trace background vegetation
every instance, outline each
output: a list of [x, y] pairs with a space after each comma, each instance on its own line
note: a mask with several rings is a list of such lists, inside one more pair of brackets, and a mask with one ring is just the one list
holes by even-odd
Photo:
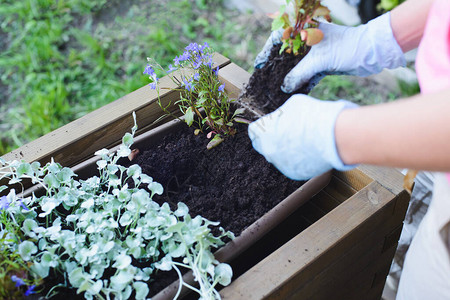
[[[147, 77], [142, 74], [148, 56], [154, 58], [164, 66], [168, 65], [175, 55], [181, 54], [184, 47], [191, 42], [208, 42], [214, 50], [220, 52], [245, 69], [252, 73], [252, 63], [270, 32], [270, 19], [263, 15], [250, 12], [244, 13], [225, 7], [225, 0], [109, 0], [0, 0], [0, 155], [12, 150], [132, 91], [148, 83]], [[324, 79], [313, 92], [314, 96], [323, 99], [343, 98], [363, 102], [381, 102], [398, 97], [402, 91], [377, 93], [350, 77], [330, 77]]]

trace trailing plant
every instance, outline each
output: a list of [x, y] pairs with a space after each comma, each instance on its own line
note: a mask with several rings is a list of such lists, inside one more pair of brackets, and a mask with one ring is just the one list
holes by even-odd
[[160, 87], [159, 80], [155, 72], [155, 68], [163, 71], [179, 87], [172, 89], [180, 92], [180, 99], [176, 103], [181, 111], [188, 126], [195, 126], [195, 134], [203, 133], [208, 130], [207, 137], [212, 138], [206, 147], [210, 149], [221, 143], [226, 136], [234, 135], [237, 131], [234, 127], [234, 123], [243, 112], [243, 109], [239, 108], [232, 113], [231, 104], [233, 100], [230, 99], [225, 91], [225, 84], [221, 83], [218, 77], [219, 67], [213, 66], [213, 51], [206, 42], [202, 45], [192, 43], [186, 47], [184, 53], [173, 60], [174, 64], [169, 65], [169, 69], [166, 72], [157, 62], [148, 57], [148, 63], [143, 73], [148, 75], [151, 80], [150, 88], [157, 90], [158, 96], [158, 102], [160, 106], [166, 114], [176, 117], [169, 109], [172, 103], [165, 105], [161, 102], [160, 89], [168, 89], [164, 87]]
[[[273, 16], [272, 31], [283, 29], [282, 41], [283, 43], [280, 50], [280, 54], [284, 51], [291, 53], [298, 54], [305, 44], [309, 46], [315, 45], [321, 41], [323, 37], [323, 32], [318, 28], [318, 22], [316, 19], [319, 17], [323, 17], [329, 21], [331, 21], [330, 12], [328, 8], [320, 4], [320, 0], [286, 0], [286, 5], [282, 5], [279, 12]], [[286, 11], [287, 5], [291, 4], [293, 2], [294, 14], [292, 19]]]
[[[220, 235], [216, 236], [211, 233], [211, 227], [218, 226], [219, 222], [212, 222], [200, 216], [191, 217], [187, 206], [180, 202], [176, 210], [172, 210], [167, 203], [159, 204], [152, 200], [153, 196], [163, 192], [162, 186], [143, 172], [137, 164], [127, 168], [118, 164], [118, 160], [129, 155], [137, 127], [136, 122], [131, 132], [124, 135], [120, 149], [114, 153], [104, 149], [94, 153], [101, 158], [97, 162], [99, 174], [84, 180], [76, 180], [77, 174], [53, 161], [42, 167], [38, 162], [29, 163], [16, 161], [8, 162], [0, 159], [0, 180], [9, 180], [9, 185], [21, 186], [24, 180], [29, 180], [42, 188], [42, 196], [32, 195], [26, 197], [5, 185], [0, 186], [0, 191], [7, 192], [2, 198], [0, 233], [8, 239], [1, 250], [18, 263], [24, 262], [31, 280], [39, 280], [57, 276], [61, 278], [60, 282], [49, 290], [46, 296], [51, 297], [62, 287], [75, 288], [77, 293], [83, 293], [86, 299], [129, 299], [145, 299], [150, 291], [154, 273], [174, 269], [180, 277], [180, 290], [183, 285], [199, 293], [202, 299], [216, 299], [221, 298], [215, 288], [216, 284], [227, 285], [231, 282], [232, 271], [229, 265], [217, 262], [211, 250], [224, 244], [224, 238], [235, 238], [231, 232], [226, 232], [220, 227]], [[200, 288], [190, 286], [182, 280], [180, 268], [191, 269]]]
[[0, 198], [0, 217], [5, 227], [9, 228], [12, 233], [1, 231], [0, 236], [0, 299], [21, 299], [36, 292], [35, 289], [41, 282], [40, 278], [33, 278], [30, 274], [30, 265], [25, 262], [17, 251], [12, 251], [8, 246], [9, 244], [21, 242], [16, 237], [22, 237], [23, 235], [18, 227], [8, 219], [6, 209], [9, 205], [6, 195]]

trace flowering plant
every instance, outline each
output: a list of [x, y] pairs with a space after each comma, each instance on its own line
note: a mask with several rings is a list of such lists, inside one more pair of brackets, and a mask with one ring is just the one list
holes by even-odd
[[323, 32], [317, 28], [318, 24], [315, 18], [320, 17], [324, 17], [329, 21], [331, 21], [330, 13], [329, 9], [322, 5], [321, 5], [319, 0], [286, 0], [286, 4], [288, 5], [293, 1], [294, 9], [294, 22], [291, 22], [289, 15], [285, 12], [286, 8], [286, 5], [281, 6], [280, 12], [271, 16], [275, 19], [272, 23], [272, 31], [284, 29], [282, 39], [283, 43], [280, 51], [280, 55], [285, 49], [287, 53], [291, 53], [298, 54], [301, 47], [305, 45], [310, 46], [317, 44], [323, 39]]
[[[115, 153], [105, 149], [95, 152], [101, 159], [97, 161], [99, 175], [83, 180], [76, 180], [77, 175], [71, 170], [52, 161], [42, 167], [38, 162], [30, 163], [16, 161], [6, 162], [0, 158], [0, 180], [9, 179], [9, 185], [21, 184], [23, 180], [30, 180], [42, 188], [42, 196], [17, 194], [16, 190], [5, 185], [0, 186], [0, 192], [10, 190], [1, 200], [0, 237], [3, 237], [0, 254], [5, 253], [10, 258], [17, 256], [25, 272], [8, 273], [10, 282], [22, 285], [57, 275], [63, 278], [60, 283], [50, 289], [47, 296], [56, 293], [60, 287], [74, 288], [87, 299], [129, 299], [145, 299], [151, 287], [150, 283], [155, 273], [174, 269], [180, 278], [180, 289], [184, 285], [199, 293], [202, 299], [216, 299], [221, 297], [215, 289], [216, 284], [228, 285], [231, 281], [232, 271], [229, 265], [217, 262], [211, 250], [224, 244], [224, 238], [234, 238], [233, 234], [219, 227], [220, 235], [215, 237], [211, 232], [211, 227], [219, 224], [198, 216], [192, 218], [186, 205], [180, 202], [174, 212], [166, 202], [161, 205], [152, 200], [153, 195], [163, 193], [163, 187], [149, 176], [143, 173], [137, 164], [127, 168], [118, 164], [118, 160], [129, 155], [137, 127], [135, 122], [132, 132], [124, 135], [120, 149]], [[199, 289], [182, 281], [180, 268], [190, 269], [199, 285]]]
[[209, 149], [217, 145], [223, 141], [224, 137], [235, 134], [236, 130], [233, 126], [233, 122], [241, 119], [237, 117], [243, 113], [243, 109], [238, 108], [231, 114], [231, 101], [225, 91], [225, 84], [221, 83], [218, 77], [219, 67], [214, 67], [212, 59], [213, 52], [207, 43], [200, 45], [196, 43], [192, 43], [185, 48], [184, 54], [174, 58], [174, 64], [166, 71], [156, 62], [152, 59], [148, 57], [148, 63], [143, 73], [148, 75], [151, 80], [150, 88], [158, 90], [158, 103], [166, 114], [174, 116], [168, 109], [171, 103], [166, 106], [163, 105], [159, 96], [160, 87], [158, 78], [155, 72], [155, 68], [159, 69], [168, 74], [171, 80], [176, 83], [179, 88], [173, 89], [180, 91], [180, 99], [176, 103], [184, 116], [184, 121], [190, 126], [194, 125], [196, 129], [194, 133], [198, 134], [205, 131], [209, 131], [207, 137], [212, 138], [207, 147]]

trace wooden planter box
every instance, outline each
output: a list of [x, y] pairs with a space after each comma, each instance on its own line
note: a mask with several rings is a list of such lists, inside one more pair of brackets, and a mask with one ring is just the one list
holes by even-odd
[[403, 188], [403, 174], [393, 169], [363, 166], [347, 172], [334, 172], [329, 185], [296, 212], [297, 219], [291, 226], [307, 226], [303, 231], [223, 289], [221, 293], [223, 299], [363, 299], [380, 299], [401, 231], [403, 221], [409, 201], [409, 195]]
[[[264, 237], [231, 261], [236, 276], [231, 285], [221, 290], [223, 299], [379, 299], [396, 247], [409, 199], [407, 192], [402, 189], [403, 177], [397, 170], [362, 166], [349, 172], [334, 172], [331, 180], [321, 192], [300, 208], [292, 209], [289, 216], [274, 228], [267, 231]], [[138, 134], [162, 124], [154, 122], [161, 116], [161, 110], [156, 102], [157, 92], [145, 86], [4, 156], [4, 160], [40, 161], [43, 165], [52, 158], [64, 166], [80, 168], [87, 161], [93, 159], [93, 153], [102, 148], [112, 148], [120, 143], [122, 137], [133, 125], [131, 114], [135, 110], [139, 127]], [[231, 97], [236, 99], [250, 75], [221, 55], [216, 53], [214, 60], [220, 67], [219, 75]], [[162, 103], [174, 102], [180, 94], [176, 92], [161, 91]], [[161, 84], [167, 87], [174, 87], [173, 81], [162, 77]], [[240, 269], [241, 265], [249, 261], [254, 262], [253, 267]], [[259, 249], [265, 249], [270, 252], [258, 257]], [[283, 241], [282, 245], [273, 244], [274, 238]]]

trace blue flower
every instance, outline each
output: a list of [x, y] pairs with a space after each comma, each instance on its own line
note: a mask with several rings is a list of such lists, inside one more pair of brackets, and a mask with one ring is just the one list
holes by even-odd
[[147, 65], [143, 73], [144, 74], [146, 74], [152, 77], [156, 74], [155, 73], [152, 67], [150, 66], [152, 65], [147, 64]]
[[183, 62], [189, 60], [191, 56], [189, 53], [190, 52], [184, 52], [183, 54], [178, 57], [175, 57], [173, 61], [174, 61], [175, 66], [179, 65]]
[[193, 65], [194, 69], [198, 69], [202, 64], [202, 62], [203, 61], [199, 60], [198, 61], [193, 63]]
[[36, 292], [34, 291], [35, 285], [32, 285], [30, 286], [29, 286], [27, 290], [24, 294], [26, 296], [28, 296]]
[[155, 82], [153, 82], [149, 84], [150, 88], [153, 90], [155, 90], [157, 86], [157, 83]]
[[29, 208], [25, 206], [25, 204], [21, 201], [19, 201], [19, 204], [24, 210], [29, 211]]
[[199, 73], [195, 73], [193, 76], [193, 79], [197, 81], [201, 78], [200, 77]]
[[182, 60], [179, 60], [182, 58], [180, 54], [180, 57], [176, 56], [173, 60], [174, 61], [174, 65], [176, 66], [180, 65], [180, 64]]
[[192, 43], [188, 45], [185, 49], [189, 51], [193, 51], [194, 52], [199, 51], [199, 45], [196, 43]]
[[217, 68], [213, 70], [215, 75], [218, 76], [219, 69], [219, 65]]
[[151, 67], [148, 63], [147, 66], [144, 71], [143, 74], [145, 74], [149, 75], [149, 79], [150, 78], [155, 82], [157, 82], [158, 79], [156, 74], [152, 67]]
[[167, 73], [170, 73], [176, 70], [177, 70], [177, 68], [172, 66], [172, 64], [169, 65], [169, 71], [168, 69]]
[[18, 287], [19, 287], [26, 284], [25, 282], [22, 278], [15, 276], [17, 275], [12, 275], [11, 278], [12, 281], [16, 283], [15, 286]]
[[188, 81], [186, 81], [183, 82], [185, 87], [188, 91], [193, 91], [194, 88], [192, 82]]
[[2, 196], [0, 199], [0, 210], [5, 210], [9, 208], [10, 204], [6, 196]]
[[209, 48], [209, 44], [206, 42], [201, 46], [199, 47], [200, 51], [202, 51], [207, 48]]
[[219, 92], [223, 92], [224, 90], [225, 84], [223, 84], [219, 86], [218, 89]]

